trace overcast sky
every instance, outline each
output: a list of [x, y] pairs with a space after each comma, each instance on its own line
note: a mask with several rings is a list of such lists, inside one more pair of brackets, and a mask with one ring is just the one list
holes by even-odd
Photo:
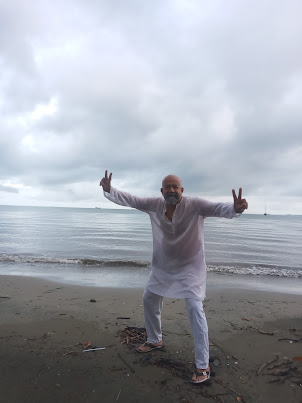
[[171, 173], [181, 176], [186, 195], [198, 195], [211, 200], [232, 201], [231, 189], [243, 186], [243, 195], [249, 200], [249, 213], [263, 213], [265, 204], [270, 214], [302, 214], [302, 1], [222, 0], [155, 0], [151, 1], [133, 0], [35, 0], [0, 0], [0, 204], [84, 207], [113, 207], [103, 197], [99, 184], [105, 169], [113, 171], [113, 186], [138, 195], [159, 195], [162, 177]]

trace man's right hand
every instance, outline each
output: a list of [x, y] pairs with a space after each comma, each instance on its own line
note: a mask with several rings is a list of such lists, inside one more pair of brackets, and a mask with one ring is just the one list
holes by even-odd
[[100, 186], [102, 186], [104, 191], [108, 193], [110, 193], [111, 185], [112, 174], [111, 172], [108, 178], [108, 172], [106, 169], [105, 174], [105, 178], [104, 176], [100, 182]]

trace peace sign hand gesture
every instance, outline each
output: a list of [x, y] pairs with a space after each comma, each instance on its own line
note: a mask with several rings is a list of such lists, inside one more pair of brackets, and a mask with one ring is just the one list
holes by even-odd
[[104, 191], [108, 193], [110, 193], [111, 188], [111, 184], [112, 174], [111, 172], [108, 178], [108, 172], [106, 169], [105, 174], [105, 178], [104, 176], [100, 182], [100, 186], [102, 186]]
[[232, 189], [233, 196], [234, 202], [234, 208], [236, 213], [241, 213], [245, 210], [248, 209], [248, 204], [246, 200], [241, 198], [242, 194], [242, 188], [239, 188], [239, 190], [238, 197], [237, 197], [234, 189]]

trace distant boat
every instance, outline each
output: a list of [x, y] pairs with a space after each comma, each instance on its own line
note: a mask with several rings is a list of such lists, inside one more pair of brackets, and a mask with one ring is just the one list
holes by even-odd
[[101, 209], [101, 207], [94, 207], [97, 209]]
[[266, 216], [267, 215], [266, 208], [266, 203], [265, 206], [265, 210], [264, 215]]

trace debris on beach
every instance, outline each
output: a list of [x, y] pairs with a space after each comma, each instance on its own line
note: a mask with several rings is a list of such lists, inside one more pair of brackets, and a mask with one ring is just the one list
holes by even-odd
[[121, 343], [122, 344], [126, 343], [128, 345], [133, 346], [140, 343], [141, 344], [146, 342], [147, 336], [146, 330], [145, 328], [135, 327], [131, 327], [127, 326], [124, 330], [120, 332], [120, 336], [122, 340]]
[[250, 328], [256, 330], [260, 333], [266, 335], [274, 336], [274, 335], [276, 331], [272, 332], [263, 331], [263, 330], [250, 326], [249, 326]]
[[[106, 348], [104, 347], [99, 347], [93, 346], [91, 342], [89, 341], [82, 343], [82, 346], [84, 350], [82, 351], [85, 352], [90, 351], [103, 350]], [[88, 348], [89, 347], [91, 348]]]
[[278, 360], [279, 358], [277, 355], [275, 358], [266, 362], [261, 365], [257, 372], [257, 375], [260, 375], [261, 371], [269, 365]]
[[[89, 341], [85, 342], [79, 342], [75, 344], [68, 346], [64, 347], [65, 349], [69, 349], [69, 351], [65, 352], [62, 356], [64, 356], [74, 354], [78, 354], [79, 351], [77, 351], [71, 350], [71, 348], [76, 347], [83, 348], [82, 352], [88, 352], [90, 351], [105, 350], [106, 348], [111, 346], [101, 347], [97, 347], [93, 345], [91, 345], [93, 344]], [[88, 348], [89, 347], [91, 348]]]
[[116, 401], [118, 400], [122, 389], [121, 388], [117, 396]]
[[90, 302], [94, 302], [95, 304], [96, 300], [92, 298], [91, 300], [90, 298]]
[[82, 343], [83, 348], [86, 349], [91, 346], [91, 342], [89, 341]]
[[[272, 383], [283, 383], [287, 379], [291, 379], [291, 382], [295, 382], [295, 380], [300, 381], [302, 373], [302, 368], [299, 364], [300, 358], [302, 362], [302, 357], [296, 357], [291, 360], [286, 357], [280, 359], [278, 355], [273, 359], [268, 361], [261, 365], [257, 372], [257, 376], [258, 375], [266, 376], [265, 375], [276, 377], [277, 378], [272, 378], [267, 382]], [[296, 366], [295, 362], [298, 362]]]
[[98, 348], [84, 349], [83, 352], [95, 351], [100, 350], [105, 350], [105, 347], [96, 347]]
[[290, 327], [292, 328], [285, 329], [291, 332], [302, 331], [302, 329], [298, 329], [294, 328]]
[[279, 341], [289, 341], [290, 343], [301, 342], [302, 342], [302, 337], [298, 338], [300, 339], [285, 338], [281, 338], [277, 340]]

